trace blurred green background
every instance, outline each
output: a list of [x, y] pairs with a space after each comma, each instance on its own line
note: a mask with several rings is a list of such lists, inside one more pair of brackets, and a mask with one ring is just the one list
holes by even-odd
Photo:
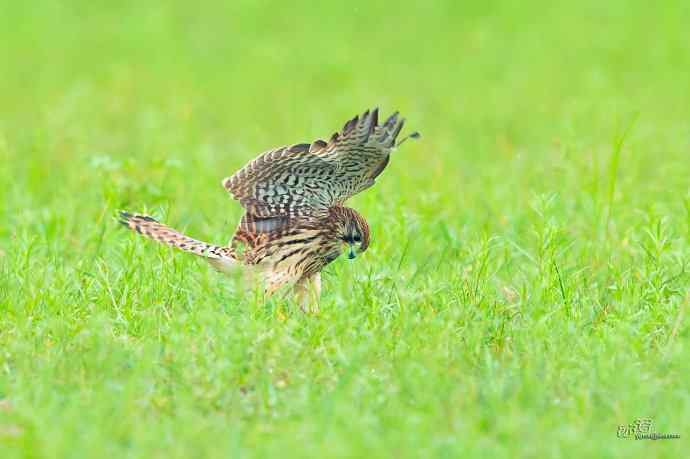
[[[687, 261], [690, 257], [690, 53], [690, 3], [681, 1], [483, 2], [214, 2], [0, 1], [0, 446], [2, 457], [392, 457], [682, 457], [690, 423]], [[118, 209], [150, 213], [195, 237], [217, 243], [227, 242], [241, 213], [219, 182], [265, 149], [329, 136], [353, 115], [377, 105], [384, 115], [399, 109], [423, 139], [400, 148], [376, 186], [350, 202], [368, 218], [374, 235], [371, 249], [353, 264], [341, 259], [326, 270], [321, 317], [307, 317], [277, 300], [264, 304], [198, 261], [119, 231], [113, 216]], [[681, 434], [681, 440], [639, 441], [616, 438], [617, 426], [652, 417], [656, 432]]]

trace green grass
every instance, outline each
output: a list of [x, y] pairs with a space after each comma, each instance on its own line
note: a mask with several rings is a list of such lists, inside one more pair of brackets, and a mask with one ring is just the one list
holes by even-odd
[[[0, 2], [0, 455], [4, 458], [82, 457], [173, 458], [204, 457], [683, 457], [690, 431], [690, 267], [690, 101], [687, 2], [584, 2], [354, 2], [317, 6], [309, 2], [157, 2]], [[266, 148], [327, 136], [353, 115], [376, 104], [386, 113], [399, 108], [424, 138], [400, 148], [376, 186], [349, 203], [367, 217], [374, 233], [371, 249], [354, 263], [342, 258], [326, 269], [321, 315], [313, 318], [278, 300], [264, 304], [199, 259], [158, 246], [118, 227], [115, 210], [146, 211], [195, 237], [222, 244], [229, 239], [242, 210], [220, 187], [220, 181]], [[656, 432], [681, 434], [680, 440], [639, 441], [616, 438], [617, 426], [644, 417], [653, 419]]]

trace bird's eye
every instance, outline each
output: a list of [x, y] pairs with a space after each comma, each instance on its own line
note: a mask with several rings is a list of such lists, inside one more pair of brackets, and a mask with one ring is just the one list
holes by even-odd
[[361, 242], [361, 240], [362, 240], [360, 235], [355, 235], [353, 238], [354, 241], [357, 242]]

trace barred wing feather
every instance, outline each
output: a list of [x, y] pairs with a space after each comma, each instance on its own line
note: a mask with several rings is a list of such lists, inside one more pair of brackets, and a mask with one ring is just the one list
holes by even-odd
[[404, 124], [404, 119], [400, 119], [397, 112], [390, 117], [382, 124], [378, 124], [378, 108], [348, 120], [340, 132], [335, 133], [328, 142], [317, 140], [310, 144], [300, 144], [278, 148], [264, 153], [250, 162], [232, 176], [223, 180], [223, 185], [230, 193], [249, 213], [259, 217], [285, 216], [290, 217], [316, 217], [326, 215], [330, 207], [341, 204], [354, 195], [371, 186], [388, 164], [390, 152], [396, 145], [396, 139]]

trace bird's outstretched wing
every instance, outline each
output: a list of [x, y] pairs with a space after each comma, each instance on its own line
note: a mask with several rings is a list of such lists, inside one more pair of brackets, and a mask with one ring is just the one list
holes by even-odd
[[[329, 141], [317, 140], [310, 144], [297, 144], [268, 151], [253, 160], [233, 175], [223, 181], [223, 185], [230, 193], [249, 213], [259, 217], [272, 217], [276, 216], [299, 217], [325, 215], [330, 207], [339, 204], [372, 185], [388, 163], [391, 150], [396, 146], [396, 139], [404, 124], [404, 119], [400, 118], [397, 112], [380, 125], [378, 121], [378, 108], [348, 120], [340, 132], [336, 132]], [[415, 132], [412, 137], [419, 136]]]

